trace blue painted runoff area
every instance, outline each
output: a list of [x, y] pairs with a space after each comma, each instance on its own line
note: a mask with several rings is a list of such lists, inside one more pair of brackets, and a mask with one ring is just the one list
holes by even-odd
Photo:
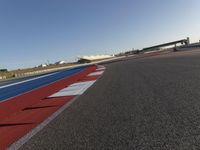
[[49, 73], [43, 73], [45, 74], [41, 74], [33, 75], [25, 77], [15, 78], [7, 80], [4, 80], [0, 81], [0, 87], [8, 84], [12, 84], [17, 82], [21, 82], [22, 81], [31, 79], [37, 77], [43, 76], [47, 74], [51, 74]]
[[[47, 85], [51, 83], [64, 78], [72, 75], [81, 71], [87, 67], [86, 66], [80, 67], [64, 70], [58, 72], [54, 72], [56, 73], [48, 76], [45, 76], [40, 78], [29, 81], [14, 85], [2, 88], [0, 88], [0, 101], [3, 101], [15, 96], [20, 95], [27, 92], [38, 88], [42, 86]], [[35, 76], [31, 78], [35, 78], [37, 76]], [[16, 82], [19, 82], [19, 80], [16, 80]], [[30, 79], [29, 77], [28, 79]]]

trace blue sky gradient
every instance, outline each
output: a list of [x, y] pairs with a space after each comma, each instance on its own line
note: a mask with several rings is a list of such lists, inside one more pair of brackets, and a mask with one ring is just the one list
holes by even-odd
[[200, 21], [199, 17], [200, 13], [200, 0], [192, 0], [188, 1], [184, 0], [97, 0], [12, 0], [0, 0], [0, 68], [5, 68], [12, 69], [36, 66], [42, 63], [46, 63], [48, 59], [52, 63], [59, 60], [63, 60], [74, 61], [77, 56], [92, 54], [110, 54], [115, 53], [133, 48], [140, 48], [174, 40], [185, 38], [189, 36], [194, 43], [200, 40]]

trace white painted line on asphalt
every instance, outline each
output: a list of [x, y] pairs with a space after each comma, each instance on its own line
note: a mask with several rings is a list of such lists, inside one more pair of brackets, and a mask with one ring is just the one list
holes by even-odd
[[93, 72], [87, 75], [89, 76], [93, 76], [102, 75], [104, 71], [99, 71], [97, 72]]
[[75, 83], [65, 88], [54, 94], [48, 97], [56, 97], [67, 96], [80, 95], [84, 93], [88, 88], [94, 84], [96, 80], [91, 80], [93, 81], [89, 81], [79, 82]]
[[103, 68], [97, 68], [96, 71], [105, 70], [105, 68], [101, 67]]
[[26, 80], [14, 83], [2, 86], [0, 86], [0, 90], [1, 89], [12, 86], [16, 85], [27, 82], [31, 81], [42, 78], [53, 75], [54, 74], [59, 73], [57, 72], [49, 74], [48, 74], [41, 76], [33, 78]]
[[102, 65], [98, 65], [97, 68], [104, 68], [106, 67]]
[[9, 150], [16, 150], [20, 148], [21, 146], [27, 142], [35, 135], [40, 131], [48, 124], [60, 114], [74, 102], [79, 96], [77, 96], [71, 100], [64, 105], [55, 112], [41, 123], [36, 127], [30, 131], [25, 135], [22, 137], [17, 141], [11, 145], [10, 146], [8, 149]]

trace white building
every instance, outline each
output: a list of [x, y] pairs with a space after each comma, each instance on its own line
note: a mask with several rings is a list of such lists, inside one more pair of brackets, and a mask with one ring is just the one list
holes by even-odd
[[37, 67], [47, 67], [47, 64], [42, 64]]

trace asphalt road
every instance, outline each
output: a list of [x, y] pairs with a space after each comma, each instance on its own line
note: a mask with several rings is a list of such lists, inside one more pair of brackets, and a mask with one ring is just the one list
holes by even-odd
[[104, 75], [85, 93], [80, 97], [67, 109], [29, 141], [20, 148], [25, 150], [34, 149], [36, 150], [41, 149], [63, 149], [67, 150], [88, 149], [86, 150], [95, 149], [107, 149], [124, 150], [128, 149], [141, 150], [177, 150], [200, 149], [200, 51], [173, 53], [159, 56], [137, 59], [130, 59], [123, 61], [108, 64]]

